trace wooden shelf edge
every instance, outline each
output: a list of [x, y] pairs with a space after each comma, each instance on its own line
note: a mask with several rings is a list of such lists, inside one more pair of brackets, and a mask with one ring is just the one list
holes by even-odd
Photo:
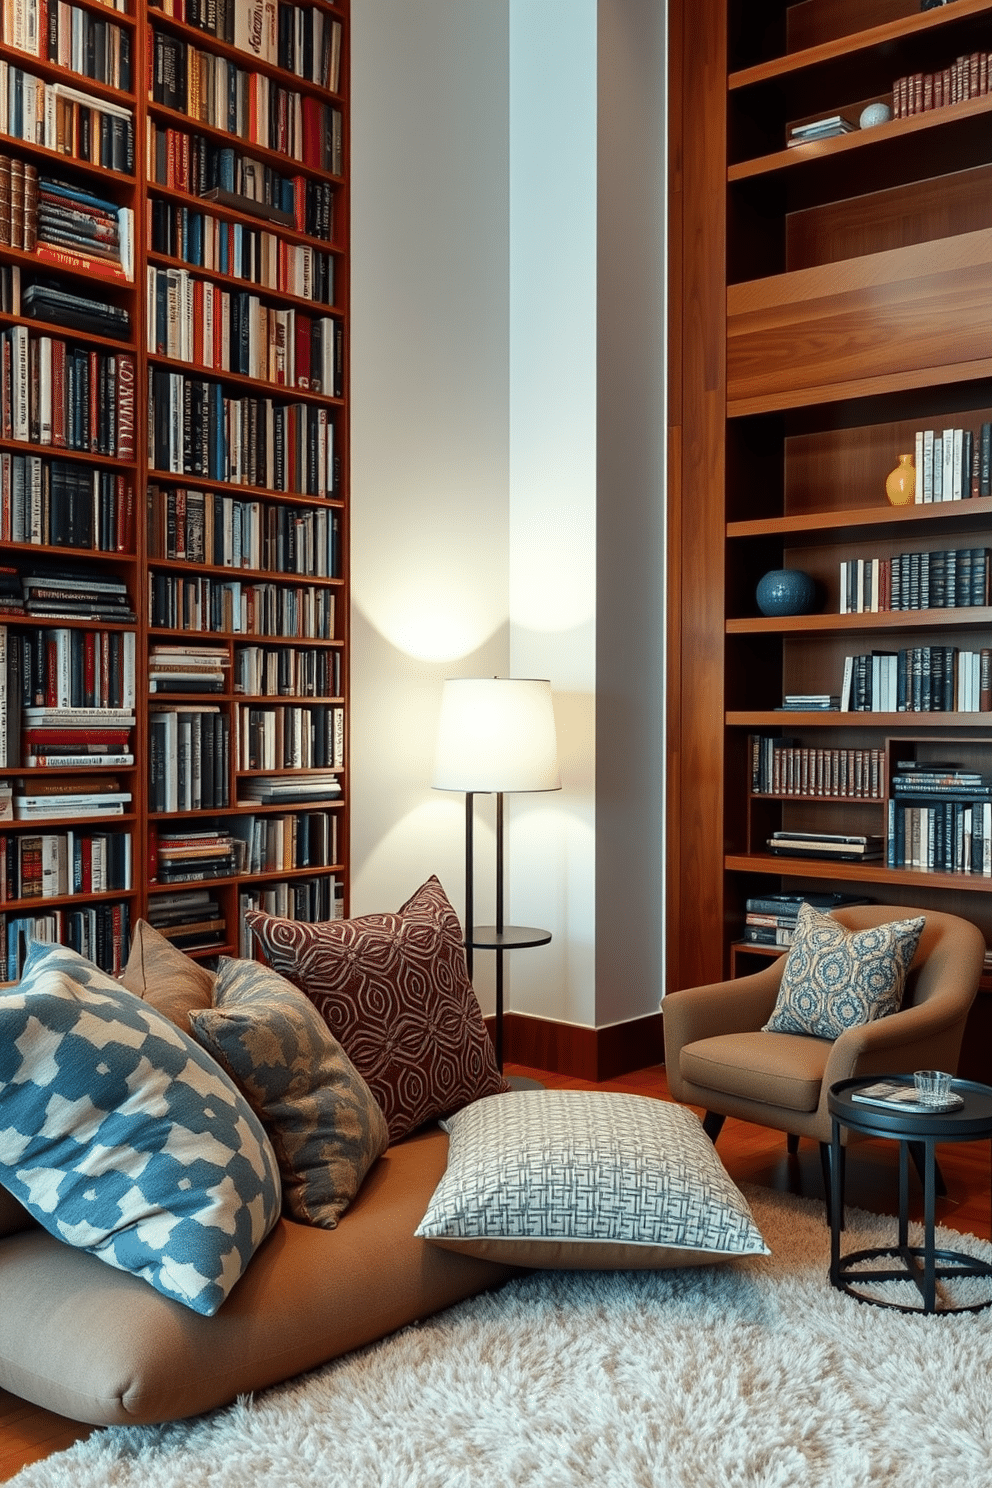
[[726, 634], [866, 633], [926, 629], [957, 630], [976, 627], [985, 629], [992, 624], [992, 606], [974, 606], [951, 609], [904, 610], [854, 614], [825, 613], [793, 616], [727, 618]]
[[858, 728], [911, 729], [915, 734], [921, 729], [940, 730], [933, 737], [938, 738], [949, 728], [988, 728], [992, 722], [992, 713], [859, 712], [834, 710], [818, 710], [810, 712], [785, 710], [743, 711], [734, 709], [724, 714], [727, 727], [829, 727], [836, 728], [849, 726]]
[[848, 529], [897, 527], [922, 523], [934, 523], [942, 519], [954, 526], [970, 517], [988, 522], [992, 514], [992, 497], [970, 497], [960, 501], [945, 501], [897, 507], [888, 505], [732, 521], [727, 523], [727, 540], [756, 536], [797, 535], [824, 533], [841, 533]]
[[954, 364], [930, 367], [915, 367], [903, 372], [861, 377], [823, 385], [796, 388], [786, 391], [727, 399], [727, 419], [789, 410], [914, 390], [944, 384], [958, 384], [992, 378], [992, 356]]
[[728, 91], [732, 92], [860, 52], [886, 45], [907, 36], [934, 30], [990, 10], [989, 0], [955, 0], [954, 9], [950, 13], [945, 5], [930, 11], [914, 14], [799, 51], [785, 54], [770, 61], [731, 73], [728, 77]]
[[956, 874], [916, 871], [886, 867], [880, 859], [865, 863], [831, 861], [811, 858], [787, 857], [772, 854], [732, 855], [725, 857], [725, 869], [730, 872], [758, 873], [792, 878], [796, 877], [843, 881], [872, 882], [882, 885], [905, 886], [987, 894], [992, 892], [992, 876], [963, 873]]

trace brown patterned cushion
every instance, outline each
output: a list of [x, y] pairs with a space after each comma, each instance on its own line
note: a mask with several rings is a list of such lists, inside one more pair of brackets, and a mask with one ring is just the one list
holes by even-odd
[[314, 924], [276, 918], [255, 910], [245, 918], [271, 964], [305, 991], [370, 1087], [387, 1118], [391, 1142], [431, 1119], [453, 1112], [474, 1099], [506, 1090], [467, 971], [459, 921], [437, 878], [433, 876], [396, 912]]
[[334, 1228], [370, 1168], [387, 1146], [386, 1119], [367, 1085], [308, 999], [284, 977], [255, 961], [221, 958], [215, 986], [215, 1007], [191, 1013], [192, 1034], [232, 1078], [266, 1128], [280, 1165], [285, 1209], [299, 1222]]
[[190, 1030], [189, 1014], [192, 1010], [209, 1007], [212, 999], [214, 975], [176, 947], [146, 920], [140, 918], [135, 926], [127, 964], [119, 980], [131, 992], [162, 1013], [187, 1034]]

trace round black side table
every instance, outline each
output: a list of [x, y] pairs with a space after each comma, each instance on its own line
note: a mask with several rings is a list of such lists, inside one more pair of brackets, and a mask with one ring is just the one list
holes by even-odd
[[[876, 1075], [845, 1080], [831, 1087], [827, 1103], [832, 1119], [831, 1165], [831, 1284], [860, 1301], [904, 1312], [929, 1314], [978, 1311], [992, 1304], [992, 1265], [959, 1251], [935, 1249], [936, 1144], [992, 1139], [992, 1087], [965, 1080], [953, 1080], [952, 1090], [964, 1099], [962, 1105], [949, 1110], [915, 1111], [855, 1101], [852, 1093], [884, 1079], [912, 1085], [912, 1076]], [[840, 1235], [843, 1222], [844, 1182], [841, 1129], [899, 1142], [899, 1205], [897, 1245], [840, 1254]], [[909, 1146], [917, 1142], [924, 1148], [924, 1234], [922, 1247], [908, 1245], [908, 1174]], [[964, 1277], [987, 1277], [991, 1286], [988, 1300], [967, 1306], [937, 1306], [936, 1281]], [[914, 1280], [922, 1298], [922, 1306], [903, 1305], [861, 1293], [856, 1288], [866, 1281]], [[891, 1265], [877, 1269], [853, 1269], [861, 1263], [889, 1258]]]

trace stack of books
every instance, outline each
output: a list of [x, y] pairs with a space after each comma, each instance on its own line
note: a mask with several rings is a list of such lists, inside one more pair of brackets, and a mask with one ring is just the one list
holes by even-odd
[[185, 882], [231, 876], [237, 871], [237, 855], [234, 842], [229, 832], [220, 827], [190, 828], [173, 831], [159, 831], [153, 834], [152, 848], [154, 855], [155, 875], [160, 882]]
[[855, 130], [856, 126], [838, 113], [824, 118], [793, 126], [790, 130], [787, 144], [791, 147], [819, 140], [840, 136]]
[[871, 902], [868, 898], [838, 893], [820, 892], [770, 894], [746, 899], [745, 938], [749, 943], [779, 946], [792, 945], [800, 906], [804, 901], [825, 913], [837, 908]]
[[40, 820], [44, 819], [123, 815], [130, 806], [132, 796], [114, 777], [104, 776], [83, 780], [65, 776], [55, 776], [47, 779], [29, 780], [24, 777], [18, 779], [13, 798], [14, 817], [18, 820]]
[[223, 646], [212, 647], [158, 644], [151, 647], [149, 658], [149, 692], [223, 692], [230, 662], [227, 648]]
[[[37, 230], [38, 256], [56, 262], [84, 268], [99, 275], [133, 280], [133, 215], [131, 209], [97, 197], [61, 179], [40, 175], [38, 185]], [[124, 118], [130, 128], [130, 113], [100, 100], [102, 107]]]
[[33, 706], [23, 709], [22, 762], [27, 767], [58, 767], [75, 769], [107, 766], [124, 767], [134, 764], [130, 732], [136, 724], [134, 712], [117, 708], [50, 708]]
[[263, 804], [276, 804], [334, 798], [341, 794], [341, 786], [337, 776], [329, 772], [314, 771], [300, 772], [289, 775], [262, 775], [239, 781], [239, 796], [242, 801]]
[[20, 301], [23, 315], [73, 329], [121, 339], [127, 339], [130, 329], [130, 317], [126, 309], [74, 293], [43, 281], [25, 287]]
[[223, 945], [226, 941], [226, 922], [218, 902], [207, 888], [154, 896], [150, 901], [148, 915], [149, 921], [164, 937], [183, 950], [205, 949]]
[[135, 623], [136, 617], [130, 605], [125, 581], [109, 577], [80, 577], [64, 571], [36, 569], [22, 577], [24, 608], [29, 615], [55, 618], [105, 620], [121, 623]]
[[815, 694], [785, 694], [780, 710], [789, 711], [823, 711], [838, 710], [840, 703], [839, 695], [821, 693]]
[[807, 833], [791, 831], [776, 831], [766, 842], [771, 852], [779, 855], [843, 861], [866, 861], [882, 857], [884, 845], [883, 836], [873, 834], [856, 834], [846, 835], [826, 833]]

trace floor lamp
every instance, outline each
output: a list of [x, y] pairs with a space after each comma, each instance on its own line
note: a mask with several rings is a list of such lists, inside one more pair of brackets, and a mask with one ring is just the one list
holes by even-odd
[[[493, 949], [496, 953], [496, 995], [495, 1050], [498, 1066], [503, 1067], [503, 954], [508, 950], [544, 944], [551, 940], [551, 932], [530, 927], [507, 926], [504, 922], [504, 793], [559, 790], [561, 786], [550, 681], [512, 678], [452, 679], [444, 682], [432, 785], [436, 788], [466, 792], [465, 937], [469, 977], [472, 973], [474, 949]], [[496, 794], [496, 924], [476, 926], [474, 918], [474, 795]]]

